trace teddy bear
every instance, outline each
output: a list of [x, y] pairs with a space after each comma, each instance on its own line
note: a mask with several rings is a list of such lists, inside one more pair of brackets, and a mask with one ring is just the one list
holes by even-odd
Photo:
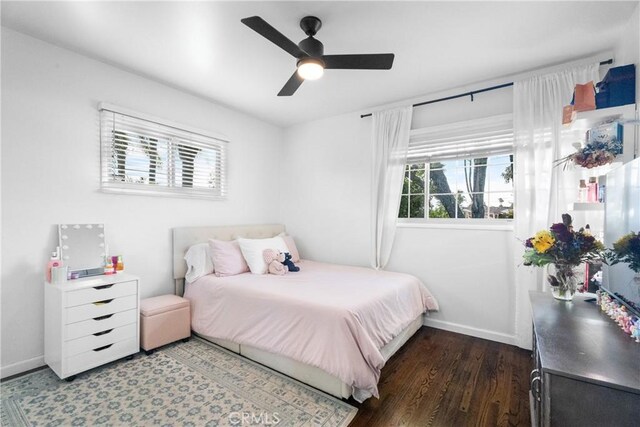
[[263, 260], [267, 263], [268, 269], [268, 273], [278, 275], [282, 275], [286, 274], [288, 270], [284, 263], [286, 258], [284, 253], [274, 249], [265, 249], [263, 252]]
[[287, 252], [284, 253], [285, 258], [283, 262], [282, 262], [290, 272], [296, 272], [300, 270], [300, 268], [298, 267], [293, 263], [291, 254]]

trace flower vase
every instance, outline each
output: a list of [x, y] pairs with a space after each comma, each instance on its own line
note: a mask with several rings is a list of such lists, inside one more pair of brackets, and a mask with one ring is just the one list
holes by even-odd
[[569, 264], [557, 263], [549, 264], [548, 273], [548, 281], [551, 286], [553, 297], [559, 300], [567, 301], [571, 301], [581, 280], [581, 273], [580, 266]]

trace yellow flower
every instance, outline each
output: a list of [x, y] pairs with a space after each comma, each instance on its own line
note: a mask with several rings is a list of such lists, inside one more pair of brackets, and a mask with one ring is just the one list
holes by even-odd
[[536, 233], [531, 242], [535, 250], [539, 253], [544, 253], [548, 251], [554, 244], [555, 240], [553, 236], [548, 230], [543, 230]]

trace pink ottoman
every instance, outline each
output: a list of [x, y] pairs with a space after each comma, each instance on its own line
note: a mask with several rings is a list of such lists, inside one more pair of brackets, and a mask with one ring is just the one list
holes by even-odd
[[140, 304], [140, 313], [141, 335], [140, 339], [141, 347], [149, 354], [154, 349], [181, 339], [185, 340], [189, 338], [191, 334], [190, 321], [190, 305], [189, 300], [175, 295], [160, 295], [162, 296], [153, 297], [142, 300]]

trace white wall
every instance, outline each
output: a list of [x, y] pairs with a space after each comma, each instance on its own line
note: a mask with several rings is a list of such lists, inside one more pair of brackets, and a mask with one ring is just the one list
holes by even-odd
[[370, 181], [371, 175], [370, 120], [361, 120], [357, 114], [353, 113], [295, 126], [285, 130], [282, 160], [280, 201], [281, 219], [291, 234], [296, 237], [296, 244], [303, 258], [355, 265], [369, 265], [370, 224]]
[[[325, 261], [368, 266], [370, 261], [371, 223], [371, 118], [361, 119], [357, 112], [295, 126], [285, 130], [281, 187], [288, 189], [281, 193], [281, 218], [295, 238], [303, 257]], [[398, 229], [388, 269], [414, 274], [424, 282], [440, 302], [441, 311], [432, 315], [427, 322], [434, 326], [505, 342], [513, 342], [514, 318], [513, 250], [515, 239], [511, 230], [503, 230], [403, 227]], [[508, 113], [512, 111], [512, 89], [508, 88], [477, 95], [473, 103], [467, 98], [415, 108], [411, 125], [415, 128]], [[470, 88], [458, 88], [447, 92], [421, 98], [428, 99], [466, 91]]]
[[[56, 223], [106, 223], [108, 242], [113, 253], [123, 254], [126, 269], [142, 278], [142, 297], [173, 292], [170, 228], [181, 226], [278, 222], [280, 148], [282, 133], [281, 129], [160, 84], [9, 30], [2, 29], [2, 279], [1, 302], [2, 339], [1, 362], [3, 377], [43, 364], [43, 288], [44, 266], [57, 241]], [[230, 139], [228, 171], [229, 200], [225, 201], [106, 194], [99, 192], [99, 115], [96, 107], [100, 100], [195, 127], [224, 134]]]
[[615, 50], [615, 66], [630, 64], [636, 64], [636, 103], [638, 103], [640, 95], [640, 1], [630, 16], [628, 21], [624, 28], [618, 44]]

